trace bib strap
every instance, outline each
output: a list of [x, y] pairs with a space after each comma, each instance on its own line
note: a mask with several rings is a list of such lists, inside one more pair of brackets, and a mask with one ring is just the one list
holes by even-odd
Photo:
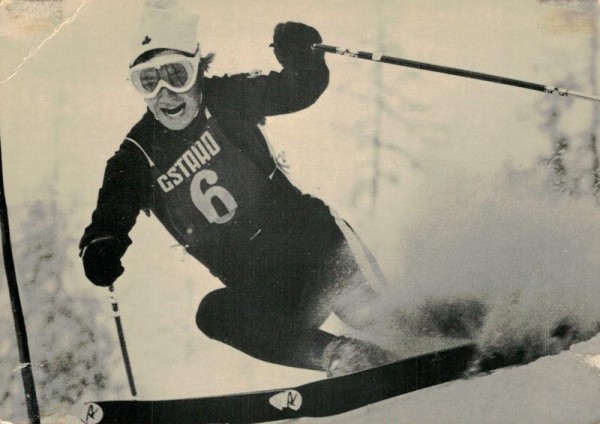
[[127, 137], [126, 136], [125, 140], [129, 141], [139, 148], [146, 158], [151, 168], [152, 168], [156, 165], [154, 163], [149, 156], [141, 146], [138, 142], [131, 138]]

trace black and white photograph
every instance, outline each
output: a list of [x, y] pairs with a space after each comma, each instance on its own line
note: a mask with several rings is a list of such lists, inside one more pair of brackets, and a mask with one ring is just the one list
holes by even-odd
[[595, 0], [403, 0], [301, 0], [294, 2], [267, 0], [0, 0], [0, 226], [3, 268], [0, 273], [0, 424], [389, 423], [424, 424], [599, 424], [600, 417], [600, 4]]

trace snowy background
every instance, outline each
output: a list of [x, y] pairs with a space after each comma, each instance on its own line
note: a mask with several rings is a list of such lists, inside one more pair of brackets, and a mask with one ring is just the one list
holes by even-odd
[[[600, 117], [597, 104], [520, 89], [336, 56], [326, 56], [332, 76], [328, 90], [314, 106], [296, 114], [268, 119], [267, 131], [275, 148], [286, 153], [296, 185], [322, 198], [351, 223], [374, 252], [392, 285], [385, 305], [376, 305], [389, 322], [381, 342], [407, 355], [453, 343], [440, 335], [474, 338], [485, 349], [515, 355], [520, 349], [527, 360], [558, 351], [566, 344], [551, 335], [560, 324], [575, 330], [574, 341], [589, 339], [598, 332], [600, 295], [600, 228], [594, 170], [598, 154], [593, 147]], [[142, 1], [101, 0], [45, 2], [7, 0], [0, 2], [0, 126], [6, 188], [17, 269], [30, 340], [35, 375], [44, 416], [73, 413], [84, 399], [130, 398], [106, 291], [86, 281], [78, 256], [77, 242], [93, 210], [105, 163], [146, 107], [126, 80], [130, 41]], [[279, 69], [269, 44], [275, 24], [290, 20], [314, 25], [328, 44], [479, 71], [598, 94], [598, 13], [593, 2], [458, 0], [441, 3], [428, 0], [361, 2], [352, 0], [300, 1], [294, 2], [205, 0], [188, 4], [200, 14], [200, 39], [203, 51], [217, 53], [210, 74]], [[221, 284], [181, 250], [155, 220], [141, 216], [131, 235], [134, 243], [124, 258], [125, 273], [116, 286], [140, 399], [220, 394], [295, 385], [320, 378], [324, 375], [261, 363], [205, 337], [195, 328], [194, 315], [201, 297]], [[5, 282], [0, 287], [0, 421], [25, 421], [19, 363]], [[528, 415], [531, 408], [506, 401], [506, 409], [525, 422], [593, 422], [600, 419], [583, 395], [581, 408], [550, 416]], [[444, 411], [462, 396], [438, 389], [402, 409], [420, 423], [416, 408]], [[577, 375], [582, 393], [599, 393], [600, 389], [566, 366], [563, 375]], [[581, 347], [591, 359], [599, 353], [598, 337]], [[487, 392], [479, 390], [454, 389], [469, 396], [471, 406]], [[581, 372], [598, 377], [598, 362], [590, 359]], [[540, 408], [559, 408], [553, 396], [546, 396]], [[497, 414], [487, 416], [493, 422], [503, 422], [501, 401]], [[517, 383], [509, 392], [526, 394], [525, 385]], [[491, 387], [507, 387], [507, 379], [497, 378]], [[548, 367], [541, 367], [541, 375], [552, 374]], [[329, 326], [343, 332], [333, 320]]]

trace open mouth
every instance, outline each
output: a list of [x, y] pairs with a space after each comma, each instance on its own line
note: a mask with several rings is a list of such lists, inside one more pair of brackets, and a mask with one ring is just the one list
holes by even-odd
[[182, 103], [182, 104], [176, 107], [171, 109], [167, 108], [161, 108], [162, 112], [169, 117], [174, 118], [182, 115], [185, 109], [185, 103]]

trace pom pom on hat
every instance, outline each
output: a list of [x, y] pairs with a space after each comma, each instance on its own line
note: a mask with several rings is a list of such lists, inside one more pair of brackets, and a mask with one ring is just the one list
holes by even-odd
[[132, 45], [131, 66], [139, 56], [151, 50], [160, 49], [170, 49], [177, 50], [194, 55], [199, 48], [197, 29], [198, 25], [198, 16], [191, 12], [180, 7], [176, 0], [147, 0], [142, 12], [139, 28], [135, 33]]

